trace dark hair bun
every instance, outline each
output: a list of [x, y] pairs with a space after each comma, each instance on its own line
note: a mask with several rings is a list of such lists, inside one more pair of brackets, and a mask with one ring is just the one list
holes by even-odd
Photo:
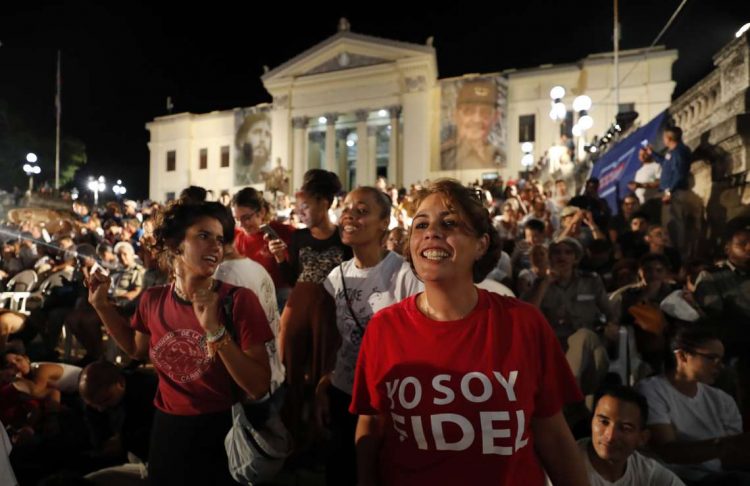
[[317, 198], [326, 199], [331, 204], [335, 195], [342, 190], [342, 184], [339, 178], [335, 173], [321, 169], [310, 169], [305, 173], [301, 190], [310, 195]]

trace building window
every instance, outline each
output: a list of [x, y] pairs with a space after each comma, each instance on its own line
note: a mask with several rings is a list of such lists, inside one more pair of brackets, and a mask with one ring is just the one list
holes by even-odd
[[220, 166], [223, 167], [229, 167], [230, 155], [230, 147], [228, 146], [222, 146], [221, 149], [221, 161]]
[[176, 169], [176, 151], [168, 151], [167, 154], [167, 166], [166, 170], [169, 171], [175, 171]]
[[176, 193], [174, 192], [167, 192], [166, 195], [166, 201], [170, 201], [175, 200]]
[[621, 103], [619, 104], [618, 105], [618, 113], [623, 113], [634, 112], [635, 110], [635, 103]]
[[208, 163], [208, 157], [207, 148], [206, 150], [205, 148], [200, 150], [199, 163], [199, 169], [204, 170], [202, 169], [207, 169]]
[[530, 142], [535, 142], [535, 117], [534, 113], [529, 115], [521, 115], [519, 118], [519, 143]]

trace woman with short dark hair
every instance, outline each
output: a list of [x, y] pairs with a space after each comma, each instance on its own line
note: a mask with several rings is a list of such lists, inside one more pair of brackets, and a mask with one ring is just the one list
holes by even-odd
[[[137, 310], [129, 324], [106, 297], [111, 280], [99, 271], [89, 279], [89, 300], [109, 332], [121, 348], [135, 359], [149, 356], [159, 377], [159, 384], [154, 402], [157, 409], [154, 420], [148, 465], [150, 483], [159, 485], [206, 484], [235, 484], [229, 474], [224, 438], [231, 426], [231, 406], [245, 395], [254, 400], [260, 399], [269, 391], [270, 369], [265, 343], [273, 339], [265, 314], [255, 294], [249, 290], [213, 280], [212, 276], [223, 256], [223, 243], [233, 239], [234, 225], [228, 209], [216, 202], [175, 203], [159, 215], [154, 235], [161, 258], [171, 271], [174, 278], [173, 284], [151, 288], [143, 292]], [[231, 297], [234, 337], [225, 326], [227, 316], [222, 312], [223, 302]]]
[[287, 425], [298, 442], [298, 449], [304, 448], [302, 428], [303, 396], [306, 377], [314, 384], [320, 379], [323, 363], [330, 361], [337, 336], [333, 324], [335, 320], [333, 306], [323, 287], [323, 282], [332, 269], [351, 257], [351, 249], [342, 243], [339, 229], [330, 219], [329, 210], [336, 194], [342, 190], [341, 182], [335, 173], [321, 169], [310, 169], [305, 173], [302, 188], [296, 195], [296, 211], [305, 227], [296, 230], [288, 243], [278, 239], [268, 239], [268, 249], [274, 256], [285, 278], [294, 287], [281, 315], [280, 344], [287, 377], [287, 395], [284, 407], [284, 417]]
[[388, 231], [391, 205], [387, 195], [375, 187], [360, 187], [348, 194], [344, 202], [340, 221], [343, 243], [351, 247], [354, 257], [342, 263], [330, 272], [324, 284], [326, 290], [335, 301], [336, 313], [336, 324], [340, 341], [335, 357], [318, 384], [316, 391], [317, 416], [321, 424], [330, 428], [332, 437], [326, 472], [328, 485], [348, 485], [356, 483], [356, 457], [353, 440], [357, 417], [349, 413], [355, 369], [361, 343], [369, 322], [375, 313], [420, 291], [422, 287], [402, 256], [385, 248], [383, 244]]

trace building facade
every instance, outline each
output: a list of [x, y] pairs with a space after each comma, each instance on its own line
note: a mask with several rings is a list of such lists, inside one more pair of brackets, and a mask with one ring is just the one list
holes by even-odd
[[692, 194], [705, 210], [704, 241], [708, 248], [717, 248], [722, 239], [726, 222], [736, 217], [750, 215], [750, 109], [750, 33], [746, 32], [725, 45], [713, 58], [714, 70], [673, 102], [669, 112], [676, 125], [682, 127], [684, 141], [693, 151], [694, 159], [691, 169], [693, 177]]
[[[337, 172], [346, 188], [373, 184], [379, 175], [400, 186], [438, 177], [453, 177], [465, 182], [496, 177], [515, 178], [523, 171], [521, 142], [533, 142], [532, 154], [536, 160], [559, 141], [561, 132], [568, 131], [577, 116], [571, 109], [573, 98], [584, 93], [594, 101], [589, 113], [595, 119], [588, 136], [606, 131], [619, 111], [637, 110], [643, 123], [670, 106], [674, 84], [670, 70], [677, 57], [676, 51], [656, 48], [620, 52], [620, 103], [615, 103], [613, 54], [594, 54], [570, 64], [439, 79], [435, 49], [429, 40], [424, 46], [353, 33], [343, 18], [338, 33], [263, 75], [262, 81], [273, 102], [256, 106], [203, 114], [184, 113], [159, 117], [145, 125], [150, 134], [150, 199], [168, 201], [189, 185], [200, 185], [218, 194], [224, 191], [232, 193], [247, 185], [288, 192], [300, 188], [305, 170], [318, 167]], [[550, 120], [550, 88], [563, 85], [567, 94], [561, 99], [571, 111], [561, 123]]]

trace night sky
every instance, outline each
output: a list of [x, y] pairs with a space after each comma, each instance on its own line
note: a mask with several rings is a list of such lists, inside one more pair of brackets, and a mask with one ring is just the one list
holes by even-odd
[[[448, 2], [448, 6], [403, 10], [405, 4], [378, 2], [305, 2], [304, 11], [297, 13], [294, 2], [274, 2], [278, 7], [259, 7], [263, 2], [245, 2], [245, 7], [213, 1], [209, 2], [155, 5], [132, 1], [98, 5], [87, 2], [44, 3], [7, 1], [0, 8], [0, 98], [40, 133], [54, 133], [54, 92], [57, 48], [63, 51], [63, 133], [86, 143], [89, 162], [81, 175], [102, 174], [110, 179], [122, 178], [132, 196], [147, 197], [148, 133], [143, 125], [155, 117], [166, 114], [166, 98], [171, 95], [177, 112], [203, 112], [247, 106], [271, 101], [260, 81], [263, 64], [273, 68], [333, 34], [342, 15], [349, 19], [354, 32], [422, 44], [434, 35], [440, 77], [576, 61], [590, 53], [612, 51], [612, 1], [606, 0], [569, 2], [524, 0], [516, 2], [493, 2], [492, 9], [487, 2]], [[750, 2], [743, 0], [689, 0], [660, 43], [679, 50], [679, 59], [674, 68], [677, 96], [711, 71], [713, 54], [731, 39], [738, 28], [750, 20]], [[680, 0], [620, 1], [621, 49], [649, 46], [679, 4]]]

